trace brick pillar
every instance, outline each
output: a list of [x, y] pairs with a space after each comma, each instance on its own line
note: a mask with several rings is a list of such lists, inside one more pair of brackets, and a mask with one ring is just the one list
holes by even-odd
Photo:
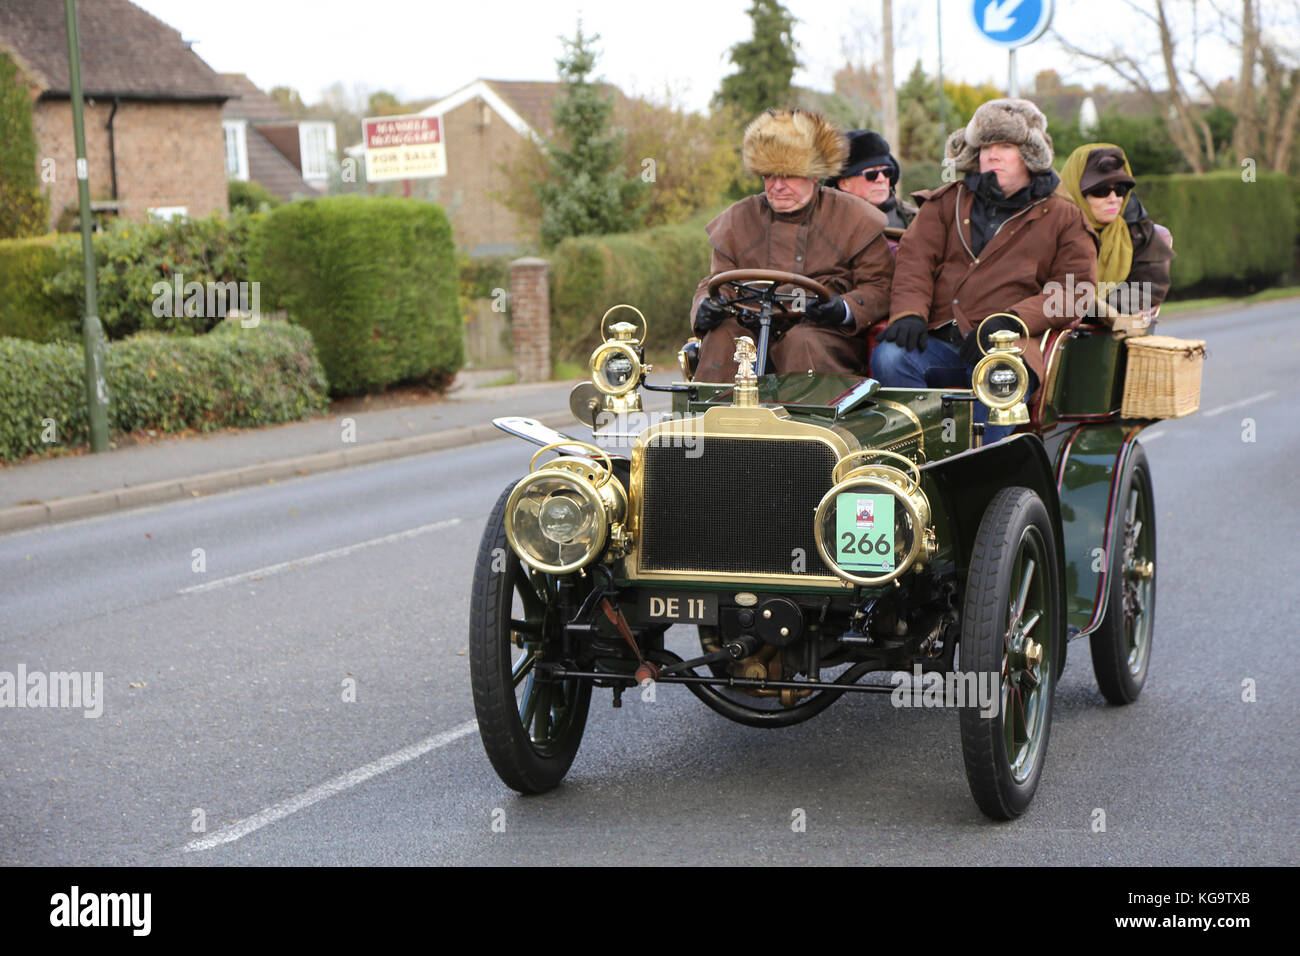
[[551, 374], [550, 341], [550, 316], [548, 275], [549, 263], [544, 259], [528, 257], [511, 261], [510, 266], [512, 332], [516, 381], [520, 383], [547, 381]]

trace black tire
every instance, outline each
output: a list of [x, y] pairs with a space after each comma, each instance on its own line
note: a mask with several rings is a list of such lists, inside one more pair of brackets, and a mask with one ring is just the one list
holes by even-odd
[[1021, 815], [1031, 802], [1043, 769], [1050, 731], [1055, 684], [1054, 663], [1065, 634], [1055, 530], [1043, 501], [1029, 488], [1011, 487], [1002, 489], [988, 505], [975, 540], [966, 585], [960, 644], [960, 672], [975, 672], [978, 687], [993, 674], [998, 688], [996, 714], [984, 716], [977, 704], [962, 707], [960, 719], [964, 763], [971, 792], [980, 809], [992, 819], [1007, 820]]
[[[541, 793], [556, 788], [573, 762], [583, 734], [591, 697], [591, 683], [577, 680], [541, 682], [527, 660], [544, 660], [559, 648], [559, 624], [536, 588], [547, 588], [546, 577], [523, 566], [508, 544], [504, 528], [504, 510], [513, 482], [502, 493], [487, 522], [477, 560], [471, 597], [469, 636], [469, 658], [472, 690], [480, 734], [489, 759], [503, 783], [524, 794]], [[526, 727], [523, 711], [531, 712]], [[516, 669], [523, 670], [515, 680]]]
[[1122, 705], [1134, 702], [1140, 694], [1147, 675], [1154, 621], [1156, 590], [1156, 517], [1152, 482], [1145, 452], [1137, 445], [1127, 462], [1108, 550], [1108, 594], [1106, 615], [1090, 639], [1093, 668], [1101, 692], [1110, 704]]

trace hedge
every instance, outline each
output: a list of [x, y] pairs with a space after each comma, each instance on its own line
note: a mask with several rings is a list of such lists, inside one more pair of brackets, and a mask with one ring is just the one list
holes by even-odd
[[290, 321], [310, 329], [335, 395], [350, 395], [375, 390], [396, 382], [420, 379], [437, 384], [447, 383], [464, 361], [463, 327], [458, 304], [458, 275], [450, 226], [441, 207], [421, 201], [351, 195], [299, 201], [265, 213], [250, 235], [248, 254], [253, 276], [261, 283], [263, 307], [287, 308]]
[[690, 334], [690, 304], [698, 283], [710, 271], [711, 255], [707, 237], [700, 225], [662, 226], [637, 233], [565, 239], [551, 254], [551, 329], [552, 355], [555, 360], [584, 360], [601, 340], [598, 326], [602, 315], [613, 305], [627, 302], [644, 312], [649, 326], [648, 345], [660, 349], [670, 346], [673, 353]]
[[[190, 428], [205, 431], [228, 426], [251, 427], [306, 418], [327, 409], [327, 385], [307, 331], [281, 323], [268, 323], [246, 330], [233, 320], [207, 336], [190, 337], [144, 334], [107, 346], [105, 369], [110, 398], [109, 426], [117, 434], [146, 428], [169, 432]], [[88, 419], [85, 399], [84, 354], [80, 346], [36, 343], [14, 338], [0, 338], [0, 406], [7, 412], [0, 419], [0, 459], [14, 459], [88, 441]], [[44, 441], [52, 421], [54, 442]]]
[[73, 339], [78, 326], [62, 311], [64, 306], [44, 291], [44, 284], [58, 268], [58, 257], [52, 235], [40, 238], [0, 240], [0, 336], [16, 337], [41, 342]]
[[1228, 287], [1273, 284], [1291, 268], [1296, 226], [1288, 177], [1281, 173], [1259, 172], [1255, 182], [1243, 182], [1240, 170], [1195, 175], [1141, 176], [1136, 190], [1152, 219], [1171, 230], [1176, 257], [1171, 269], [1172, 289], [1177, 292], [1200, 284]]
[[[209, 284], [245, 283], [245, 296], [251, 303], [252, 295], [245, 252], [249, 231], [258, 217], [238, 209], [226, 217], [218, 215], [200, 219], [184, 218], [169, 222], [116, 219], [108, 230], [94, 235], [97, 311], [110, 340], [124, 339], [141, 331], [161, 331], [200, 335], [216, 327], [224, 319], [224, 308], [207, 308], [207, 298], [186, 296], [183, 289], [196, 282], [206, 290]], [[46, 284], [46, 290], [72, 336], [78, 335], [84, 307], [84, 278], [81, 236], [65, 234], [55, 242], [56, 267]], [[155, 290], [159, 283], [171, 284], [181, 283], [181, 310], [175, 309], [175, 294]], [[204, 308], [198, 308], [198, 298], [204, 298]]]
[[0, 52], [0, 238], [30, 237], [46, 232], [49, 212], [49, 198], [40, 188], [37, 176], [37, 148], [32, 119], [32, 103], [24, 77], [10, 56]]

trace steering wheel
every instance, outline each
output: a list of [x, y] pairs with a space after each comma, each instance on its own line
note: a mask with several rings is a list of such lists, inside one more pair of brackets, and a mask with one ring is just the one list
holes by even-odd
[[[813, 279], [793, 273], [763, 269], [738, 269], [720, 273], [712, 278], [708, 285], [708, 294], [732, 308], [743, 325], [755, 324], [766, 305], [772, 318], [782, 327], [794, 324], [801, 319], [808, 306], [822, 304], [830, 300], [834, 294], [823, 284]], [[798, 290], [793, 292], [776, 291], [783, 285], [793, 285]], [[720, 294], [725, 288], [733, 294]]]

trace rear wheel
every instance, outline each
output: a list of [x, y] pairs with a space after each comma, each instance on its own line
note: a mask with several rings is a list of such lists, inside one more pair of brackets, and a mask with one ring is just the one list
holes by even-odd
[[521, 793], [540, 793], [555, 788], [570, 768], [582, 738], [590, 702], [591, 684], [581, 680], [549, 681], [539, 675], [536, 664], [552, 659], [559, 651], [562, 625], [555, 612], [553, 585], [548, 576], [524, 567], [508, 544], [504, 528], [504, 508], [514, 483], [504, 490], [488, 520], [481, 543], [473, 582], [469, 631], [471, 683], [480, 734], [489, 759], [503, 782]]
[[1154, 621], [1156, 576], [1156, 527], [1153, 490], [1148, 463], [1143, 450], [1139, 446], [1134, 448], [1126, 466], [1108, 559], [1108, 597], [1105, 617], [1090, 639], [1094, 673], [1103, 696], [1112, 704], [1128, 704], [1138, 699], [1147, 675]]
[[1001, 490], [987, 507], [974, 543], [966, 587], [960, 646], [960, 671], [975, 674], [976, 688], [990, 687], [996, 714], [967, 699], [960, 716], [964, 760], [971, 793], [984, 814], [1000, 821], [1017, 817], [1029, 806], [1039, 781], [1049, 738], [1055, 680], [1052, 667], [1064, 634], [1054, 527], [1042, 500], [1029, 488], [1013, 487]]

